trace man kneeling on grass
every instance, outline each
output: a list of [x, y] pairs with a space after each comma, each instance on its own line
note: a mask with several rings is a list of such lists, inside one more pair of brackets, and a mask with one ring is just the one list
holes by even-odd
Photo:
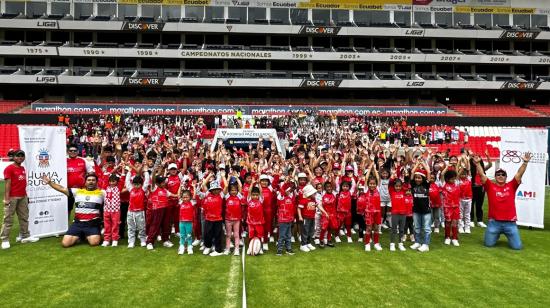
[[46, 175], [42, 177], [43, 181], [51, 187], [69, 197], [73, 195], [75, 202], [75, 212], [74, 221], [69, 228], [62, 240], [62, 246], [66, 248], [73, 246], [80, 241], [86, 239], [91, 247], [99, 245], [101, 240], [100, 227], [100, 210], [103, 206], [105, 194], [103, 190], [98, 189], [97, 182], [98, 178], [94, 173], [88, 173], [85, 178], [85, 188], [73, 188], [69, 189], [58, 184], [53, 183]]

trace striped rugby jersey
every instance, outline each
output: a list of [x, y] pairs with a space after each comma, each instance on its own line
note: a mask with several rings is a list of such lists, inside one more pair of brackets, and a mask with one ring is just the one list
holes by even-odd
[[103, 190], [98, 189], [91, 191], [86, 189], [76, 188], [72, 188], [70, 193], [74, 196], [75, 202], [75, 221], [89, 221], [101, 218], [100, 217], [100, 210], [104, 203], [105, 193]]

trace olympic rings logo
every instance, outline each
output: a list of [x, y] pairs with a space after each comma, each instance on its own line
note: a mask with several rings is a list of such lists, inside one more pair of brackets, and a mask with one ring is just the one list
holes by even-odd
[[507, 150], [502, 153], [501, 161], [505, 163], [510, 163], [508, 162], [516, 163], [520, 163], [522, 160], [521, 155], [523, 154], [519, 151], [513, 150]]

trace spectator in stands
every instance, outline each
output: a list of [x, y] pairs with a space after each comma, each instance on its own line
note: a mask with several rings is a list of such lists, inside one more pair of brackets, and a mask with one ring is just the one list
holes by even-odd
[[498, 169], [495, 173], [495, 182], [489, 181], [485, 174], [485, 171], [481, 164], [481, 158], [478, 156], [474, 157], [474, 162], [488, 196], [489, 213], [488, 214], [489, 220], [485, 235], [484, 244], [488, 247], [494, 247], [496, 244], [501, 234], [503, 234], [507, 237], [509, 247], [515, 250], [522, 250], [522, 244], [518, 228], [516, 223], [517, 219], [515, 200], [515, 193], [521, 182], [522, 177], [526, 170], [529, 162], [532, 157], [532, 153], [528, 152], [522, 157], [523, 162], [513, 179], [506, 183], [507, 172], [502, 169]]
[[20, 229], [20, 239], [22, 243], [37, 242], [39, 239], [30, 235], [28, 223], [29, 212], [28, 205], [28, 199], [26, 191], [27, 181], [25, 168], [21, 165], [25, 159], [25, 152], [21, 150], [15, 150], [13, 153], [13, 163], [7, 166], [4, 170], [5, 189], [4, 196], [4, 215], [3, 224], [0, 232], [1, 248], [6, 249], [10, 248], [9, 238], [14, 216], [17, 213]]

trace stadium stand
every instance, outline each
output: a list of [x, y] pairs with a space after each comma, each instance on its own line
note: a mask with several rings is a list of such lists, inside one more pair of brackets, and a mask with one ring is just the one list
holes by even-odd
[[547, 116], [550, 116], [550, 105], [532, 105], [528, 107], [530, 109]]
[[522, 108], [517, 106], [505, 105], [507, 106], [499, 105], [457, 105], [454, 104], [447, 106], [451, 109], [460, 114], [464, 116], [477, 117], [540, 117], [541, 115], [528, 109]]

